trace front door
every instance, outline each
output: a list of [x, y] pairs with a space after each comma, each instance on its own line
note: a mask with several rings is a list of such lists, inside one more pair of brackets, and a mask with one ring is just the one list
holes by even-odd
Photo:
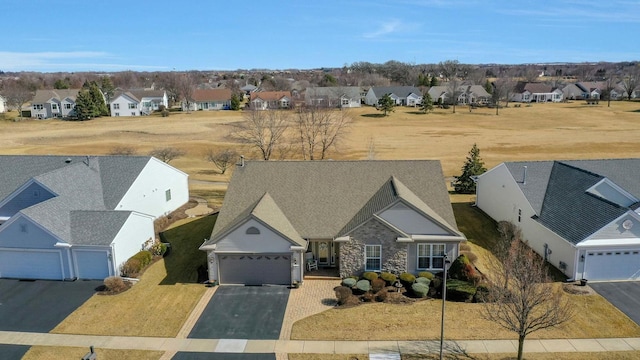
[[328, 241], [323, 241], [318, 243], [318, 264], [322, 266], [329, 266], [331, 262], [331, 248], [332, 242]]

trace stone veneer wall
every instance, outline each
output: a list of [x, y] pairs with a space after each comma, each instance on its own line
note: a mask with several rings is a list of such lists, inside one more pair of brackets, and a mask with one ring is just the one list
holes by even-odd
[[371, 219], [351, 234], [351, 241], [340, 244], [340, 265], [339, 263], [340, 276], [343, 278], [354, 275], [359, 276], [365, 271], [365, 245], [382, 245], [382, 271], [397, 274], [407, 271], [407, 244], [396, 242], [398, 234], [390, 229], [379, 221], [375, 219]]

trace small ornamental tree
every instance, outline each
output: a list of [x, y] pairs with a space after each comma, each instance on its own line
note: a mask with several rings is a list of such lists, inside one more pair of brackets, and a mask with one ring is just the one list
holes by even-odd
[[388, 113], [394, 111], [395, 101], [391, 98], [390, 94], [386, 94], [379, 100], [378, 105], [378, 110], [383, 111], [384, 116], [387, 116]]
[[230, 109], [233, 110], [238, 110], [240, 109], [241, 101], [241, 97], [237, 94], [233, 93], [235, 94], [232, 94], [230, 104]]
[[455, 177], [454, 184], [453, 182], [455, 192], [463, 194], [473, 194], [476, 190], [476, 184], [473, 178], [483, 173], [487, 170], [484, 166], [484, 163], [480, 156], [480, 150], [475, 143], [469, 152], [465, 163], [462, 168], [462, 175]]
[[427, 93], [425, 93], [422, 98], [422, 103], [420, 108], [425, 114], [433, 110], [433, 101], [431, 96]]

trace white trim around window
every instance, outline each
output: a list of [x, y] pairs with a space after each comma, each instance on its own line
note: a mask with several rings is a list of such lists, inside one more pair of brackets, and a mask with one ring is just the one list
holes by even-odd
[[381, 271], [381, 245], [365, 245], [365, 271], [372, 271], [377, 272]]
[[422, 243], [417, 245], [417, 270], [442, 270], [444, 265], [445, 250], [446, 248], [445, 244], [440, 244]]

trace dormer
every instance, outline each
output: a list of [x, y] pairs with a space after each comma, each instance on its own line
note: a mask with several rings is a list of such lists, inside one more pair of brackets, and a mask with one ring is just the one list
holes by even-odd
[[598, 197], [626, 208], [631, 206], [639, 201], [632, 195], [608, 179], [604, 177], [603, 179], [588, 189], [587, 188], [587, 193], [591, 194]]

